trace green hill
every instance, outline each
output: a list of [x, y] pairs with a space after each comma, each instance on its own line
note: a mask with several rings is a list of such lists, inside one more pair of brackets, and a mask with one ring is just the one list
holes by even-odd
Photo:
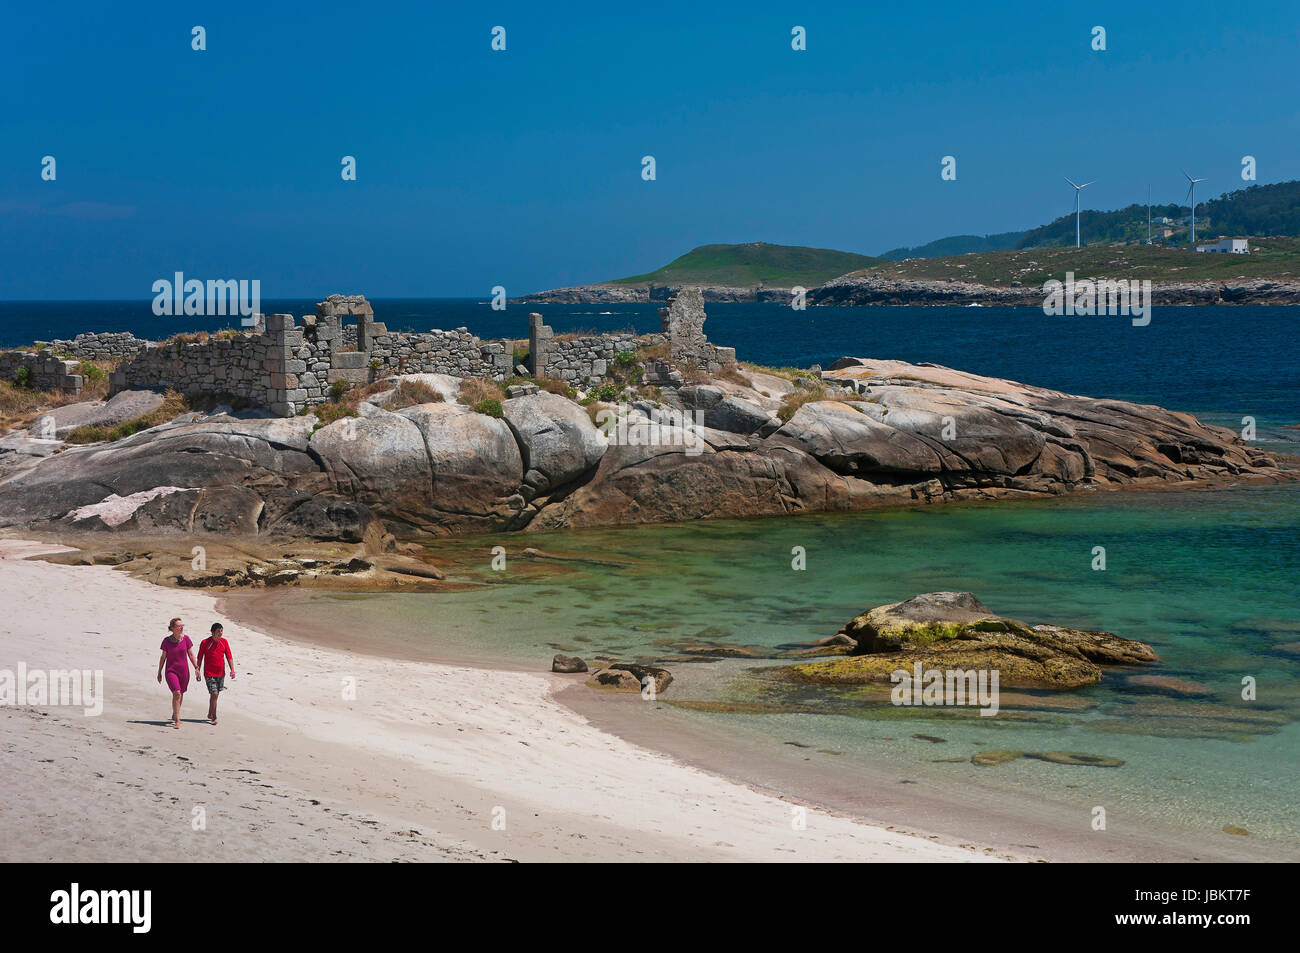
[[881, 258], [896, 261], [901, 261], [908, 258], [929, 258], [944, 257], [972, 253], [982, 253], [1015, 249], [1025, 233], [1017, 231], [982, 236], [970, 235], [953, 236], [933, 241], [920, 246], [891, 249], [881, 254]]
[[1026, 287], [1040, 285], [1049, 278], [1063, 279], [1067, 271], [1073, 271], [1077, 277], [1104, 277], [1160, 281], [1199, 280], [1229, 280], [1240, 278], [1300, 279], [1300, 239], [1292, 238], [1251, 239], [1250, 255], [1203, 254], [1186, 249], [1143, 244], [1117, 245], [1096, 244], [1077, 249], [1073, 247], [1048, 247], [896, 262], [887, 261], [866, 269], [861, 273], [883, 278], [939, 281], [951, 279], [1008, 287], [1015, 281]]
[[[1219, 235], [1242, 236], [1300, 236], [1300, 181], [1255, 185], [1197, 204], [1196, 214], [1198, 239], [1211, 239]], [[1142, 241], [1147, 239], [1147, 205], [1135, 204], [1111, 211], [1081, 210], [1080, 227], [1085, 244]], [[1075, 216], [1071, 211], [1049, 224], [1027, 231], [1015, 247], [1022, 249], [1073, 245], [1075, 241]], [[1162, 218], [1180, 220], [1190, 215], [1190, 207], [1176, 204], [1151, 206], [1151, 216], [1158, 222]], [[1186, 244], [1191, 238], [1187, 226], [1174, 226], [1174, 235], [1162, 240], [1159, 227], [1153, 231], [1154, 239]]]
[[615, 280], [609, 284], [658, 285], [695, 284], [740, 287], [770, 286], [789, 287], [800, 285], [809, 288], [844, 274], [880, 263], [882, 259], [840, 251], [756, 242], [744, 244], [713, 244], [700, 246], [653, 272]]

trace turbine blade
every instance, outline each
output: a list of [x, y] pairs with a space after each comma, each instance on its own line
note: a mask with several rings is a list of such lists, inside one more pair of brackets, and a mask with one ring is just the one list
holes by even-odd
[[1064, 179], [1076, 189], [1080, 188], [1081, 187], [1077, 185], [1071, 180], [1067, 177]]

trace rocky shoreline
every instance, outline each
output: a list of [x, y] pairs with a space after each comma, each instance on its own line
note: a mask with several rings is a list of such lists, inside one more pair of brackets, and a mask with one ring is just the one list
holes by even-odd
[[[896, 279], [850, 273], [807, 290], [806, 303], [810, 306], [908, 305], [913, 306], [963, 305], [1041, 307], [1045, 298], [1041, 286], [992, 285], [955, 279], [927, 280]], [[1189, 305], [1300, 305], [1300, 279], [1256, 279], [1225, 281], [1152, 281], [1152, 304], [1162, 306]], [[679, 286], [625, 285], [599, 283], [539, 292], [516, 299], [521, 303], [586, 304], [666, 302]], [[790, 304], [792, 288], [763, 287], [703, 286], [702, 291], [705, 302], [767, 302]]]
[[393, 390], [379, 391], [358, 404], [358, 415], [326, 423], [311, 413], [286, 419], [228, 412], [191, 413], [118, 441], [74, 446], [24, 433], [0, 438], [0, 527], [39, 533], [363, 543], [369, 552], [393, 552], [399, 541], [426, 541], [445, 536], [824, 512], [969, 500], [1041, 498], [1085, 490], [1292, 481], [1300, 474], [1292, 461], [1274, 459], [1229, 431], [1156, 406], [1078, 396], [930, 365], [847, 357], [819, 374], [786, 378], [737, 366], [696, 383], [665, 382], [657, 400], [625, 392], [622, 403], [585, 405], [546, 390], [508, 398], [497, 417], [453, 402], [457, 379], [418, 374], [439, 400], [389, 411]]

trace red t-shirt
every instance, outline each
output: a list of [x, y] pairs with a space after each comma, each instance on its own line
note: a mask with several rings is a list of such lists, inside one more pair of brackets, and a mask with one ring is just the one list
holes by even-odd
[[227, 641], [223, 638], [208, 637], [201, 642], [197, 658], [198, 665], [201, 666], [205, 677], [218, 677], [225, 675], [225, 663], [228, 658], [233, 667], [233, 659]]

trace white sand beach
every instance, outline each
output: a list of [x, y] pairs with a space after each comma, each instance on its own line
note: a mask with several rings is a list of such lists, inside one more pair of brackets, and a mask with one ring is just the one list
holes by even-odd
[[[868, 824], [719, 777], [604, 733], [552, 697], [574, 677], [488, 670], [384, 658], [290, 643], [234, 624], [216, 614], [210, 594], [156, 587], [104, 566], [70, 567], [23, 558], [60, 547], [18, 540], [0, 540], [0, 669], [103, 670], [103, 714], [87, 717], [79, 706], [0, 707], [0, 861], [631, 861], [986, 861], [1010, 856], [982, 845], [975, 849]], [[196, 647], [213, 621], [223, 621], [239, 674], [222, 696], [219, 726], [206, 723], [207, 690], [193, 677], [182, 710], [182, 730], [170, 727], [170, 693], [155, 681], [159, 645], [170, 617], [181, 616]], [[355, 680], [355, 699], [344, 698], [348, 679]]]

